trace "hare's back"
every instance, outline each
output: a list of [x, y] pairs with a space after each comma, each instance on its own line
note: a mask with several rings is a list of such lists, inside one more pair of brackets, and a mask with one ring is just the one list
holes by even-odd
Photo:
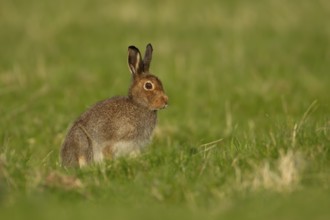
[[100, 102], [96, 104], [83, 114], [79, 120], [79, 123], [87, 129], [90, 134], [98, 139], [105, 139], [127, 137], [125, 138], [133, 139], [144, 136], [150, 136], [151, 133], [155, 126], [157, 117], [155, 111], [151, 111], [140, 106], [131, 101], [128, 97], [115, 97]]
[[98, 118], [100, 120], [106, 121], [108, 120], [113, 121], [117, 119], [125, 118], [129, 118], [129, 120], [134, 121], [141, 121], [140, 117], [145, 118], [149, 118], [155, 113], [147, 109], [136, 104], [130, 99], [127, 97], [114, 97], [109, 99], [104, 100], [97, 103], [93, 106], [85, 113], [82, 116], [82, 118], [86, 118], [86, 120], [90, 120]]

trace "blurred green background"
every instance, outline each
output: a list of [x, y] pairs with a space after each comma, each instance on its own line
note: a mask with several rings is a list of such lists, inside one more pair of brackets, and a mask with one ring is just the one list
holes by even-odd
[[[219, 218], [240, 219], [330, 219], [330, 194], [330, 101], [330, 2], [325, 0], [278, 0], [260, 1], [225, 0], [183, 1], [166, 0], [162, 1], [142, 0], [138, 1], [72, 0], [44, 1], [0, 0], [0, 219], [31, 218], [49, 219], [58, 217], [88, 219], [94, 216], [116, 218], [164, 218], [215, 219]], [[130, 80], [130, 74], [127, 67], [127, 47], [135, 44], [143, 53], [147, 43], [152, 43], [154, 50], [151, 71], [162, 80], [169, 99], [169, 108], [159, 112], [159, 122], [151, 145], [145, 153], [136, 159], [126, 158], [81, 170], [66, 170], [59, 165], [59, 150], [69, 124], [95, 102], [116, 95], [126, 95]]]

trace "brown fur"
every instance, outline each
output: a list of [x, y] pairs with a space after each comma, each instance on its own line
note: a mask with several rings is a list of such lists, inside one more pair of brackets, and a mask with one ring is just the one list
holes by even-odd
[[[129, 47], [128, 63], [131, 71], [133, 80], [127, 97], [114, 97], [97, 103], [79, 117], [70, 128], [62, 146], [61, 153], [62, 164], [65, 166], [83, 166], [90, 163], [102, 161], [103, 158], [108, 159], [137, 152], [147, 144], [156, 125], [157, 117], [157, 110], [161, 109], [166, 107], [168, 99], [164, 92], [161, 81], [155, 76], [149, 73], [149, 67], [151, 59], [152, 47], [148, 44], [145, 59], [142, 60], [139, 50], [133, 46]], [[153, 84], [152, 90], [146, 90], [144, 86], [147, 81]]]

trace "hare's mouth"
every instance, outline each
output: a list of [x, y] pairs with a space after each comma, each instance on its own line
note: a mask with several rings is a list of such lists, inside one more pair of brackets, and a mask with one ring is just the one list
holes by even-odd
[[168, 103], [166, 103], [162, 106], [160, 106], [162, 107], [158, 109], [161, 109], [159, 110], [164, 109], [168, 107]]
[[156, 110], [155, 111], [164, 109], [168, 107], [168, 104], [167, 103], [159, 106], [154, 106], [150, 109], [152, 110]]
[[159, 110], [164, 109], [168, 107], [168, 98], [165, 94], [164, 96], [162, 96], [154, 100], [151, 105], [154, 111], [155, 110]]
[[158, 108], [158, 110], [164, 109], [168, 107], [168, 105], [167, 101], [165, 102], [163, 102]]

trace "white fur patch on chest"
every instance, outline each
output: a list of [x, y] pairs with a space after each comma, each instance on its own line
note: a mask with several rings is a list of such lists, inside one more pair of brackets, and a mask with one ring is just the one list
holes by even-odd
[[125, 156], [135, 156], [139, 154], [141, 150], [146, 144], [146, 143], [137, 142], [129, 141], [122, 141], [115, 143], [112, 147], [113, 157], [115, 158]]
[[101, 145], [94, 145], [93, 150], [93, 156], [94, 162], [98, 163], [103, 161], [105, 158], [109, 158], [109, 155], [104, 155], [105, 152], [110, 153], [111, 158], [115, 159], [116, 158], [124, 156], [128, 156], [133, 157], [139, 155], [142, 149], [147, 145], [149, 141], [126, 141], [122, 140], [124, 141], [119, 141], [114, 143], [110, 141], [106, 142]]

